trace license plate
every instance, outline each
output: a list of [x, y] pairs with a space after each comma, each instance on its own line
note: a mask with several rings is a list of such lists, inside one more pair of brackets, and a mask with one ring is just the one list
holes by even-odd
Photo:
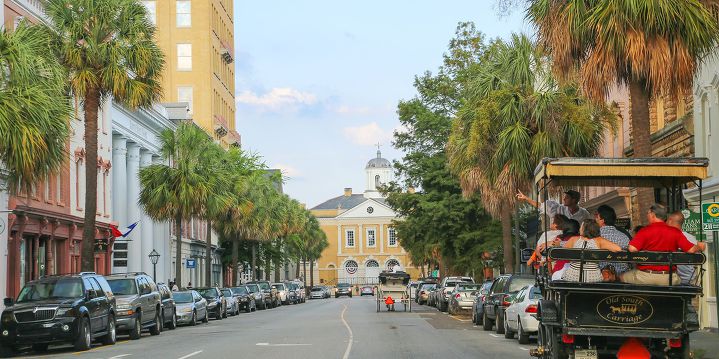
[[596, 359], [598, 358], [597, 351], [595, 350], [575, 350], [574, 355], [574, 359]]

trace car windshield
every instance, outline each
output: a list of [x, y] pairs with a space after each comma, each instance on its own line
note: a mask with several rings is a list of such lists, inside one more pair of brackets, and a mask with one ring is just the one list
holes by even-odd
[[255, 284], [248, 284], [247, 287], [251, 293], [255, 293], [259, 291], [259, 287]]
[[137, 289], [136, 284], [134, 279], [111, 279], [107, 280], [112, 290], [115, 295], [132, 295], [137, 294]]
[[283, 284], [273, 284], [272, 287], [278, 290], [285, 290], [285, 288]]
[[222, 289], [222, 293], [227, 297], [231, 297], [233, 295], [231, 291], [228, 289]]
[[299, 286], [298, 285], [293, 283], [289, 283], [288, 285], [290, 290], [295, 290], [299, 288]]
[[246, 288], [244, 287], [235, 287], [237, 288], [232, 288], [232, 292], [236, 293], [241, 295], [248, 294], [248, 292]]
[[83, 296], [83, 289], [81, 280], [78, 278], [67, 278], [54, 281], [47, 281], [32, 283], [25, 286], [20, 293], [17, 301], [18, 303], [36, 301], [57, 298], [77, 298]]
[[260, 282], [256, 284], [263, 290], [267, 290], [270, 289], [270, 285], [266, 282]]
[[461, 283], [463, 282], [447, 282], [445, 286], [447, 288], [452, 288], [456, 287], [456, 285]]
[[315, 287], [316, 288], [312, 288], [311, 291], [314, 292], [321, 292], [325, 290], [323, 288]]
[[480, 289], [482, 285], [478, 284], [461, 284], [458, 289], [462, 291], [475, 291]]
[[510, 284], [508, 292], [514, 292], [518, 291], [524, 287], [528, 285], [530, 285], [534, 284], [535, 280], [534, 278], [513, 278]]
[[435, 286], [435, 284], [423, 284], [421, 288], [421, 290], [430, 290], [434, 288]]
[[540, 299], [542, 298], [541, 291], [539, 287], [532, 287], [532, 289], [530, 293], [530, 299]]
[[193, 297], [191, 293], [189, 292], [175, 292], [173, 295], [174, 298], [176, 303], [181, 303], [179, 304], [186, 303], [192, 303], [193, 301]]
[[218, 296], [217, 291], [215, 288], [208, 288], [206, 289], [198, 289], [198, 291], [204, 298], [208, 298], [212, 299]]
[[350, 284], [346, 283], [341, 283], [337, 284], [337, 287], [340, 288], [346, 288], [350, 287]]

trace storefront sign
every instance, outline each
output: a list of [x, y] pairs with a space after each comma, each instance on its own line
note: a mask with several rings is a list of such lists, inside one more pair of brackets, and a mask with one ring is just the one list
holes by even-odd
[[703, 230], [708, 231], [706, 230], [713, 231], [719, 230], [719, 203], [703, 203], [701, 213]]
[[191, 269], [197, 268], [196, 267], [196, 260], [194, 259], [187, 259], [186, 262], [186, 268]]

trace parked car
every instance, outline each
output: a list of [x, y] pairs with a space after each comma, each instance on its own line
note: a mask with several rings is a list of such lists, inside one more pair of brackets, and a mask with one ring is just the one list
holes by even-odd
[[418, 285], [419, 287], [419, 282], [410, 282], [407, 287], [406, 294], [406, 296], [411, 299], [409, 300], [414, 300], [416, 297], [417, 291]]
[[326, 298], [325, 288], [321, 287], [313, 287], [310, 291], [310, 299], [322, 299]]
[[[425, 284], [435, 284], [437, 283], [436, 279], [432, 278], [422, 278], [416, 283], [418, 284], [415, 290], [415, 294], [414, 298], [415, 302], [419, 304], [419, 299], [420, 292]], [[426, 303], [426, 298], [425, 301]]]
[[475, 298], [481, 288], [482, 284], [470, 283], [458, 283], [451, 293], [448, 308], [448, 314], [456, 314], [461, 311], [467, 310], [471, 310]]
[[163, 323], [164, 327], [168, 329], [175, 329], [177, 325], [176, 306], [173, 295], [171, 289], [166, 285], [158, 282], [157, 286], [160, 293], [161, 299], [161, 316]]
[[439, 311], [445, 312], [448, 310], [449, 300], [450, 293], [459, 282], [472, 283], [475, 281], [470, 277], [449, 276], [444, 278], [441, 283], [440, 289], [436, 295], [436, 305]]
[[307, 298], [307, 293], [305, 285], [302, 281], [292, 281], [298, 286], [297, 290], [299, 297], [300, 303], [305, 303]]
[[272, 287], [270, 281], [252, 281], [247, 284], [257, 284], [260, 289], [265, 295], [265, 299], [269, 304], [266, 308], [275, 308], [281, 304], [281, 302], [276, 289]]
[[276, 289], [279, 300], [282, 304], [286, 305], [290, 304], [290, 292], [288, 286], [284, 283], [272, 283], [272, 288]]
[[216, 320], [220, 320], [227, 317], [227, 302], [222, 292], [219, 288], [215, 287], [207, 287], [203, 288], [196, 288], [195, 290], [203, 297], [207, 300], [207, 309], [210, 313]]
[[336, 287], [335, 296], [335, 298], [339, 298], [341, 296], [347, 296], [351, 298], [352, 296], [352, 287], [347, 283], [338, 283]]
[[230, 288], [221, 288], [222, 293], [226, 300], [227, 304], [227, 310], [228, 314], [235, 316], [239, 315], [240, 309], [239, 301], [236, 295], [232, 292]]
[[23, 287], [15, 301], [10, 298], [4, 298], [5, 309], [0, 317], [0, 327], [3, 331], [0, 335], [0, 355], [12, 356], [18, 347], [30, 345], [34, 351], [45, 352], [50, 344], [63, 343], [73, 344], [75, 350], [82, 351], [90, 349], [93, 340], [98, 339], [104, 344], [111, 345], [116, 342], [116, 300], [110, 287], [103, 277], [94, 273], [82, 273], [75, 275], [64, 275], [48, 276], [29, 282]]
[[247, 312], [256, 311], [257, 307], [255, 296], [246, 286], [235, 287], [231, 288], [232, 293], [237, 296], [239, 305], [241, 309], [245, 310]]
[[254, 283], [247, 283], [246, 286], [250, 292], [250, 294], [254, 297], [256, 306], [260, 309], [264, 310], [270, 307], [271, 304], [270, 295], [269, 293], [266, 293], [260, 289], [259, 285]]
[[428, 298], [428, 305], [432, 307], [437, 307], [438, 303], [438, 299], [437, 298], [438, 296], [441, 292], [441, 288], [439, 284], [436, 284], [429, 293]]
[[205, 323], [208, 323], [209, 315], [207, 308], [207, 302], [205, 298], [200, 295], [196, 290], [184, 290], [180, 291], [174, 292], [178, 324], [187, 324], [193, 326], [200, 320]]
[[485, 299], [483, 306], [482, 326], [484, 330], [490, 331], [496, 323], [496, 334], [504, 334], [504, 318], [505, 310], [510, 304], [508, 300], [510, 296], [514, 294], [524, 287], [535, 283], [535, 277], [530, 275], [523, 275], [505, 274], [498, 277], [494, 280], [490, 290]]
[[475, 296], [472, 308], [472, 322], [477, 325], [481, 325], [483, 316], [483, 305], [485, 301], [486, 297], [490, 290], [493, 283], [493, 280], [486, 280], [482, 285], [477, 296]]
[[518, 339], [520, 344], [529, 344], [529, 334], [537, 333], [538, 329], [539, 323], [535, 316], [537, 312], [538, 299], [541, 299], [541, 291], [539, 287], [533, 285], [529, 285], [521, 289], [514, 297], [511, 303], [505, 311], [505, 338], [510, 339], [514, 337], [514, 333], [517, 333]]
[[366, 285], [360, 288], [360, 296], [368, 295], [373, 296], [374, 296], [374, 289], [372, 286]]
[[332, 290], [333, 288], [329, 286], [323, 286], [325, 296], [323, 297], [327, 299], [332, 297]]
[[290, 296], [290, 302], [294, 304], [298, 304], [302, 302], [302, 297], [303, 297], [300, 292], [299, 285], [297, 282], [290, 281], [285, 283], [289, 290]]
[[429, 299], [429, 295], [431, 291], [437, 288], [437, 284], [435, 283], [423, 283], [419, 286], [418, 287], [418, 291], [415, 300], [418, 304], [427, 304], [427, 303]]
[[161, 309], [162, 303], [160, 294], [156, 285], [150, 276], [141, 272], [132, 272], [108, 275], [106, 278], [116, 298], [117, 304], [117, 330], [128, 332], [131, 340], [140, 339], [142, 329], [149, 329], [151, 335], [159, 335], [163, 325], [163, 321], [161, 318]]

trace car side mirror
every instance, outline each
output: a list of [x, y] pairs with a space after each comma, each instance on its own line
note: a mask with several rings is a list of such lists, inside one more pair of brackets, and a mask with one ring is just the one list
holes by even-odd
[[3, 303], [5, 307], [8, 307], [13, 305], [13, 298], [4, 298]]
[[96, 290], [92, 289], [89, 289], [87, 292], [87, 299], [90, 300], [96, 298], [97, 298], [98, 295]]

